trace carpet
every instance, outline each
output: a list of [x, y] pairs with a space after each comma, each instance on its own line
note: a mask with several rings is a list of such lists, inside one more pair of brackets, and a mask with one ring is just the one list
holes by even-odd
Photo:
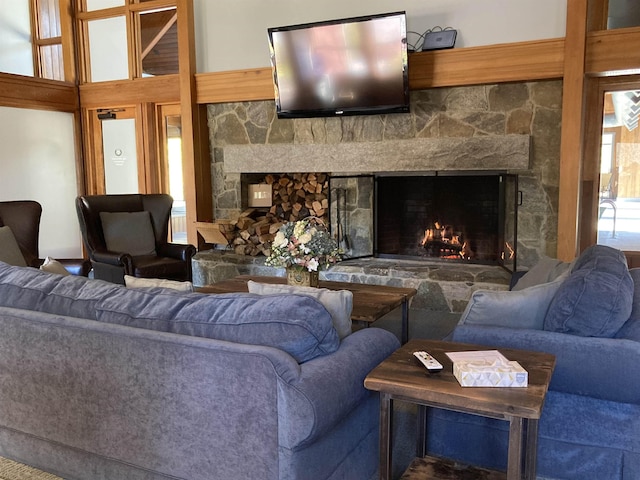
[[0, 457], [0, 480], [63, 480], [62, 478], [52, 474], [41, 471], [29, 466], [21, 464], [11, 460]]

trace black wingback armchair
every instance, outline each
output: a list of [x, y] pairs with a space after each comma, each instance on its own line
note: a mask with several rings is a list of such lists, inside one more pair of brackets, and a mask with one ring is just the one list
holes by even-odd
[[[39, 256], [39, 242], [40, 224], [42, 213], [42, 207], [39, 202], [32, 200], [20, 200], [16, 201], [6, 201], [0, 202], [0, 226], [4, 225], [9, 227], [14, 236], [26, 263], [28, 266], [38, 268], [44, 262]], [[88, 260], [80, 258], [76, 259], [57, 259], [71, 274], [87, 276], [91, 268], [91, 264]]]
[[[192, 276], [191, 260], [196, 251], [193, 245], [168, 243], [168, 228], [173, 198], [166, 194], [119, 194], [109, 195], [79, 196], [76, 200], [76, 206], [84, 243], [94, 270], [94, 278], [124, 284], [124, 275], [146, 278], [162, 278], [182, 281], [191, 280]], [[151, 244], [151, 251], [140, 252], [141, 237], [151, 235], [148, 240]], [[121, 222], [117, 225], [108, 214], [119, 214]], [[150, 222], [147, 218], [151, 220], [149, 230], [145, 231], [142, 227]], [[129, 219], [126, 214], [137, 214]]]

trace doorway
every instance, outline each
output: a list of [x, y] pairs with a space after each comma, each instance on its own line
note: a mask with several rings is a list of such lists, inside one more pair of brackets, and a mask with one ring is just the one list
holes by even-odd
[[586, 123], [585, 147], [582, 189], [581, 232], [581, 251], [595, 243], [612, 247], [624, 252], [630, 267], [640, 266], [640, 76], [606, 77], [590, 79], [587, 118], [597, 119], [597, 123]]

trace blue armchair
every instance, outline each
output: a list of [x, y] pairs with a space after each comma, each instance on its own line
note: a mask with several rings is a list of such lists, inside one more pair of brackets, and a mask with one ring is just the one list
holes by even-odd
[[[640, 361], [640, 269], [628, 270], [624, 254], [605, 246], [593, 246], [582, 253], [564, 274], [552, 281], [511, 292], [475, 292], [459, 323], [450, 336], [450, 340], [484, 345], [494, 348], [506, 347], [546, 352], [556, 355], [557, 362], [539, 425], [538, 474], [546, 478], [559, 479], [628, 480], [640, 478], [640, 383], [637, 378]], [[435, 410], [429, 417], [429, 448], [431, 453], [503, 470], [506, 464], [507, 432], [506, 422]]]

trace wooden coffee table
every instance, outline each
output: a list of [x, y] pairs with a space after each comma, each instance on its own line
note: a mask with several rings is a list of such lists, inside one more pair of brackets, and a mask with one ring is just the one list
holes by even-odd
[[[406, 343], [408, 339], [409, 315], [409, 302], [417, 293], [416, 289], [375, 285], [320, 280], [319, 287], [334, 290], [350, 290], [353, 294], [353, 308], [351, 317], [352, 321], [368, 326], [396, 308], [402, 307], [402, 328], [401, 339], [402, 343]], [[197, 288], [197, 292], [208, 293], [225, 293], [248, 292], [247, 282], [251, 280], [262, 283], [285, 284], [287, 280], [283, 277], [260, 276], [254, 275], [241, 275], [209, 285]]]
[[[417, 457], [402, 478], [407, 480], [417, 478], [451, 478], [447, 477], [420, 476], [450, 468], [445, 461], [444, 466], [433, 467], [442, 460], [426, 456], [426, 407], [433, 407], [495, 418], [509, 422], [509, 437], [506, 479], [511, 480], [535, 480], [538, 424], [549, 383], [555, 364], [555, 357], [549, 354], [502, 348], [497, 348], [507, 359], [518, 361], [528, 373], [528, 387], [461, 387], [453, 374], [451, 362], [445, 352], [473, 350], [491, 350], [491, 347], [431, 340], [411, 340], [386, 359], [365, 378], [365, 388], [380, 392], [380, 480], [391, 480], [391, 442], [393, 407], [394, 399], [418, 404], [418, 434]], [[415, 361], [412, 352], [424, 349], [435, 357], [444, 367], [443, 371], [431, 375]], [[471, 468], [465, 478], [504, 478], [504, 473]]]

